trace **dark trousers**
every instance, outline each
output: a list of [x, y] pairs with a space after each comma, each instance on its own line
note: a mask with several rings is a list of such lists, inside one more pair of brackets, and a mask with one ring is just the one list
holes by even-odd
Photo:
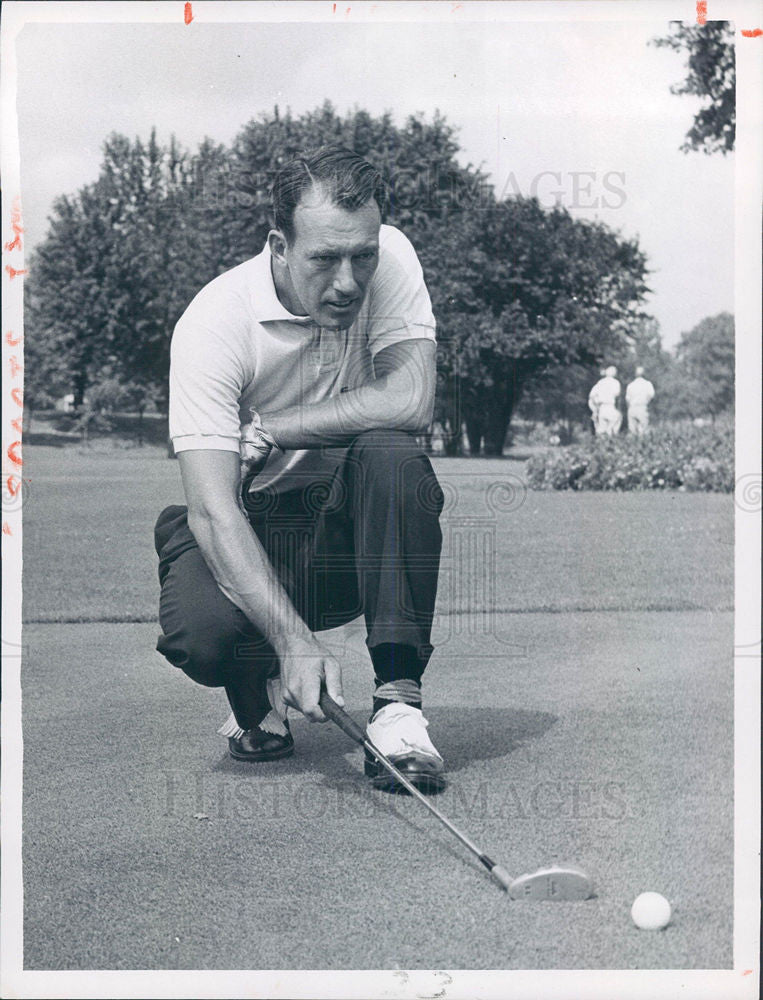
[[[266, 489], [243, 499], [250, 522], [297, 611], [313, 632], [333, 628], [364, 614], [369, 650], [386, 643], [412, 647], [416, 655], [407, 657], [403, 675], [391, 660], [375, 671], [381, 682], [409, 677], [419, 681], [432, 652], [430, 641], [442, 537], [438, 521], [444, 499], [430, 462], [410, 434], [398, 431], [368, 431], [356, 437], [332, 476], [279, 495]], [[270, 710], [266, 689], [267, 678], [279, 672], [278, 658], [268, 640], [219, 589], [189, 529], [186, 506], [171, 506], [162, 511], [155, 526], [155, 544], [159, 559], [161, 634], [156, 649], [195, 681], [206, 686], [224, 686], [238, 725], [247, 730], [258, 724]]]

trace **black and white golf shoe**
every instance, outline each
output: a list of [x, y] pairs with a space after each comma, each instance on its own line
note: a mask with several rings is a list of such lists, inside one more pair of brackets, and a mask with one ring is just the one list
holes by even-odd
[[[367, 727], [368, 738], [412, 784], [425, 793], [432, 794], [442, 791], [446, 784], [443, 759], [432, 743], [427, 731], [428, 723], [419, 709], [404, 703], [394, 703], [385, 706], [375, 713]], [[366, 749], [365, 774], [372, 779], [373, 787], [384, 791], [402, 792], [406, 789]]]

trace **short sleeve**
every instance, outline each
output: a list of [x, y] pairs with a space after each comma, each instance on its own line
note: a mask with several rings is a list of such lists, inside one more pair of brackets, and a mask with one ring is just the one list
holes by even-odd
[[238, 452], [240, 433], [239, 403], [245, 381], [241, 363], [232, 347], [217, 331], [184, 316], [178, 323], [173, 334], [171, 350], [169, 415], [170, 436], [176, 452], [195, 449], [225, 450]]
[[407, 339], [435, 339], [435, 321], [421, 266], [413, 246], [402, 232], [391, 226], [382, 226], [379, 263], [369, 292], [367, 334], [370, 353], [374, 356], [385, 347]]

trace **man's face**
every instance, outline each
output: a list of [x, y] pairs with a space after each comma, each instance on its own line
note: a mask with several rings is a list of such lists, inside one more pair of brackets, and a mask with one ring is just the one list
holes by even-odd
[[294, 238], [287, 243], [283, 254], [293, 290], [301, 306], [302, 313], [310, 315], [317, 325], [328, 328], [348, 328], [356, 318], [378, 263], [381, 216], [377, 203], [373, 199], [353, 212], [335, 205], [319, 187], [306, 191], [294, 212]]

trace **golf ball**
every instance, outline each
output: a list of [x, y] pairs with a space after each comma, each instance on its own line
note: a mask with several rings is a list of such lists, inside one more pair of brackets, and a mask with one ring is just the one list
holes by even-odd
[[640, 894], [634, 901], [631, 908], [631, 916], [636, 926], [641, 929], [652, 930], [662, 929], [669, 923], [671, 915], [671, 907], [669, 901], [661, 894], [652, 891]]

